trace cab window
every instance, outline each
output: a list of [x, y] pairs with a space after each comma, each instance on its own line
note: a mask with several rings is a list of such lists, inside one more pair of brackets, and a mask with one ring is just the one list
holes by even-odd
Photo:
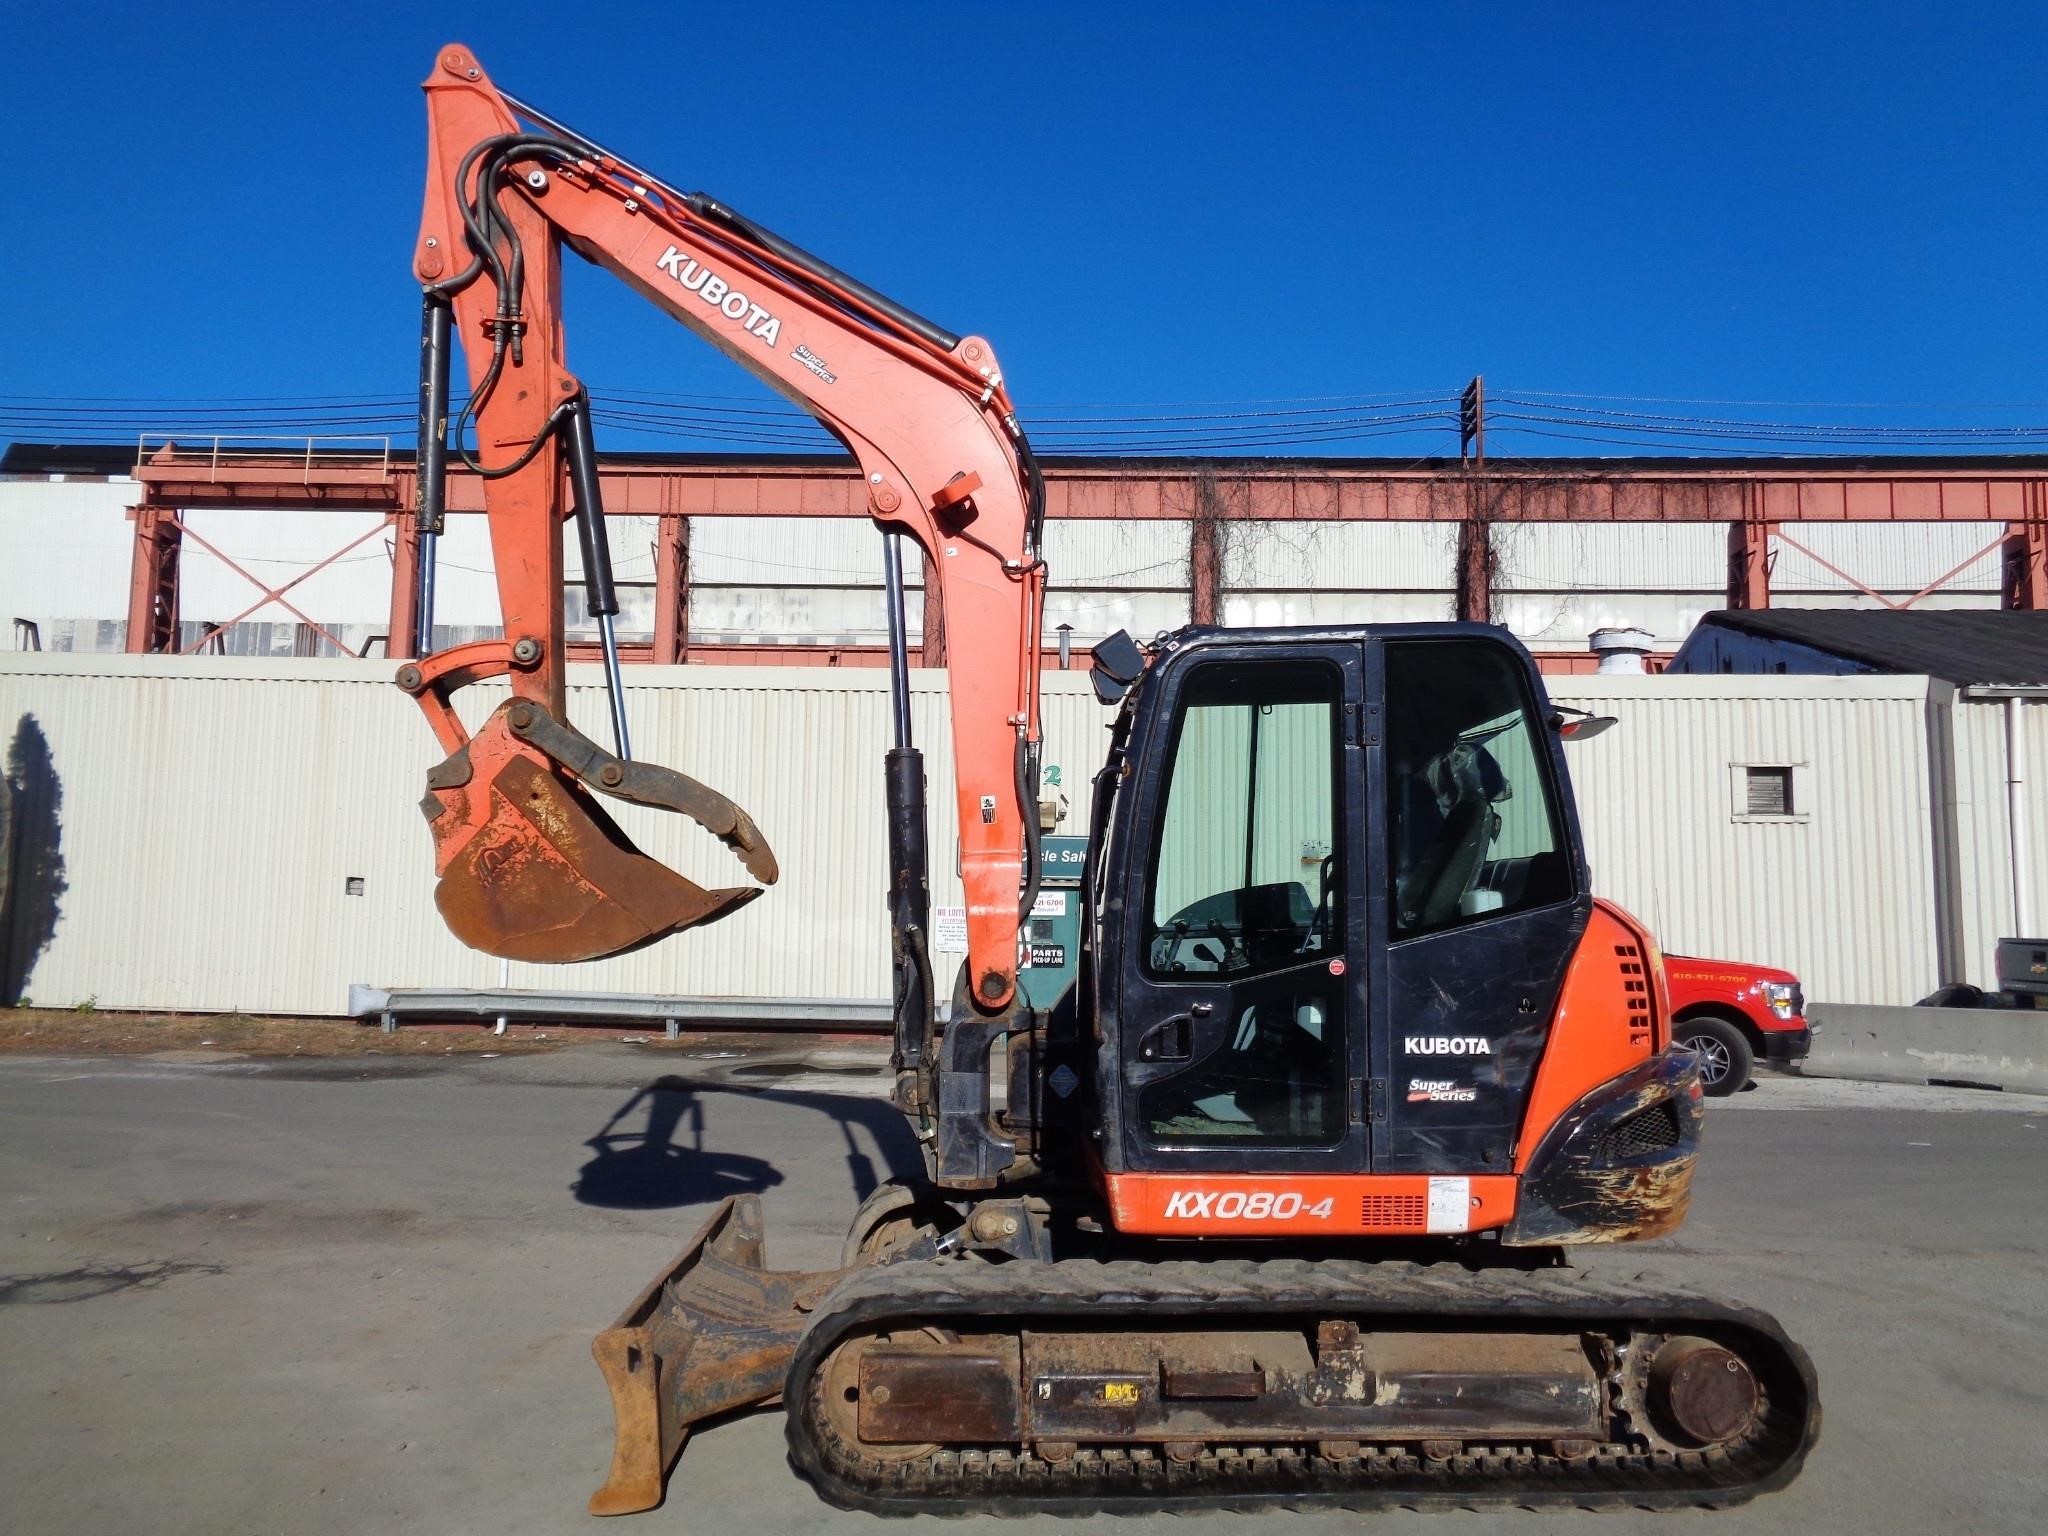
[[[1144, 964], [1161, 981], [1217, 984], [1186, 1006], [1225, 1025], [1204, 1035], [1216, 1044], [1183, 1070], [1145, 1085], [1138, 1112], [1154, 1145], [1328, 1145], [1343, 1138], [1346, 1126], [1343, 969], [1332, 964], [1343, 951], [1341, 774], [1343, 680], [1335, 666], [1303, 662], [1211, 663], [1196, 670], [1184, 686], [1151, 871]], [[1156, 1028], [1192, 1032], [1193, 1012]]]
[[1161, 978], [1204, 972], [1239, 977], [1270, 972], [1335, 950], [1342, 925], [1336, 809], [1341, 743], [1342, 675], [1320, 665], [1216, 663], [1198, 669], [1185, 685], [1153, 866], [1146, 951], [1148, 972]]
[[1386, 648], [1386, 765], [1389, 824], [1390, 929], [1395, 939], [1430, 933], [1566, 900], [1573, 895], [1572, 867], [1564, 845], [1542, 721], [1518, 659], [1503, 646], [1483, 641], [1390, 642]]

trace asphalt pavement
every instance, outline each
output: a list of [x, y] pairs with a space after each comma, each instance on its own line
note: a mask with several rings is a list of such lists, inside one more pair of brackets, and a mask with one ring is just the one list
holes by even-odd
[[[19, 1533], [518, 1533], [595, 1531], [582, 1506], [609, 1461], [610, 1414], [587, 1344], [729, 1192], [764, 1192], [771, 1263], [829, 1266], [849, 1212], [874, 1181], [915, 1166], [913, 1145], [887, 1102], [872, 1045], [671, 1051], [595, 1045], [547, 1055], [433, 1061], [0, 1058], [0, 1524]], [[1819, 1448], [1793, 1488], [1734, 1511], [1676, 1515], [1394, 1514], [1370, 1519], [1374, 1531], [1452, 1535], [1565, 1531], [1955, 1533], [2035, 1530], [2048, 1498], [2043, 1332], [2048, 1329], [2048, 1098], [1766, 1077], [1755, 1091], [1715, 1105], [1691, 1219], [1676, 1239], [1598, 1254], [1601, 1272], [1652, 1275], [1770, 1309], [1815, 1357], [1827, 1421]], [[748, 1536], [906, 1530], [826, 1507], [784, 1463], [779, 1415], [762, 1413], [713, 1428], [690, 1443], [663, 1508], [617, 1527], [625, 1533], [748, 1531]], [[1356, 1515], [1302, 1514], [1120, 1520], [1118, 1532], [1271, 1527], [1298, 1536], [1356, 1528]], [[1076, 1532], [1079, 1522], [1003, 1521], [1003, 1532]]]

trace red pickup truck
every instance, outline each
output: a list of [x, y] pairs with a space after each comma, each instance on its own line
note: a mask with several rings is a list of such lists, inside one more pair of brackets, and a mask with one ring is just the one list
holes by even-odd
[[1811, 1047], [1811, 1029], [1804, 1016], [1805, 998], [1798, 979], [1791, 973], [1769, 967], [1667, 954], [1665, 958], [1672, 1010], [1674, 1043], [1689, 1045], [1703, 1056], [1703, 1087], [1709, 1096], [1730, 1096], [1747, 1085], [1758, 1057], [1782, 1066], [1803, 1059]]

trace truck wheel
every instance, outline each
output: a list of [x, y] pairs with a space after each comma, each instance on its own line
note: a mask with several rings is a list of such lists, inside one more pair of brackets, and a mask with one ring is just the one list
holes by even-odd
[[1753, 1052], [1746, 1038], [1736, 1026], [1720, 1018], [1702, 1017], [1681, 1022], [1674, 1027], [1674, 1044], [1699, 1052], [1702, 1059], [1702, 1087], [1709, 1097], [1726, 1097], [1738, 1092], [1750, 1081], [1753, 1065]]

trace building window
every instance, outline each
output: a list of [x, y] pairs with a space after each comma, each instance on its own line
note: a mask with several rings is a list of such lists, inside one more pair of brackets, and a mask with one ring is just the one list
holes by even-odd
[[1732, 768], [1733, 813], [1736, 820], [1803, 821], [1807, 819], [1806, 786], [1801, 765], [1773, 764], [1733, 764]]
[[1752, 766], [1746, 768], [1746, 814], [1753, 816], [1785, 816], [1794, 814], [1793, 776], [1791, 767]]

